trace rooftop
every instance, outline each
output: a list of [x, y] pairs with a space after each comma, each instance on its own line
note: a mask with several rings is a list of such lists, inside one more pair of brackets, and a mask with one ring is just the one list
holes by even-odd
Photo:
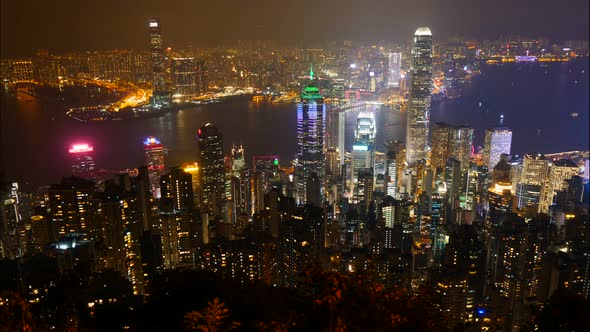
[[432, 36], [431, 30], [427, 27], [420, 27], [416, 30], [415, 35], [416, 36]]

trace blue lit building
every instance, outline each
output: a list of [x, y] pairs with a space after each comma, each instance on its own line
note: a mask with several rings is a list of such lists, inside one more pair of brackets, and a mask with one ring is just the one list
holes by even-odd
[[[324, 151], [326, 108], [323, 101], [323, 97], [316, 86], [310, 85], [303, 89], [300, 101], [297, 107], [297, 159], [295, 173], [297, 180], [297, 202], [300, 204], [308, 203], [308, 197], [309, 192], [308, 187], [312, 185], [312, 181], [317, 181], [321, 185], [314, 184], [313, 187], [321, 191], [312, 195], [315, 197], [323, 197], [324, 169], [325, 158], [324, 157]], [[313, 70], [309, 73], [313, 81]]]

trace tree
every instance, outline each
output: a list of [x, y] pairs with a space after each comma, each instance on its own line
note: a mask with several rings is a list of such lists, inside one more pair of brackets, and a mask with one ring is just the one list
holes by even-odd
[[227, 320], [229, 316], [229, 309], [226, 308], [224, 303], [222, 303], [218, 297], [213, 300], [208, 302], [208, 307], [199, 312], [200, 311], [191, 311], [185, 315], [185, 326], [188, 330], [206, 332], [221, 332], [230, 331], [235, 329], [241, 324], [238, 322], [234, 322], [228, 323]]

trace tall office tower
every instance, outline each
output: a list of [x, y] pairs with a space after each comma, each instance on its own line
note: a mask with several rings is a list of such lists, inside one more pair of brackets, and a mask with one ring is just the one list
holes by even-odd
[[278, 156], [274, 155], [268, 156], [253, 156], [253, 169], [254, 173], [260, 174], [262, 183], [262, 189], [264, 194], [270, 191], [275, 183], [279, 181], [279, 160]]
[[578, 176], [580, 172], [580, 167], [572, 161], [568, 159], [561, 159], [553, 162], [550, 166], [549, 176], [550, 186], [551, 190], [555, 193], [563, 190], [567, 187], [566, 180], [570, 179], [575, 176]]
[[444, 169], [446, 161], [450, 158], [456, 158], [461, 164], [461, 169], [467, 169], [469, 165], [469, 160], [472, 152], [473, 130], [470, 126], [466, 125], [458, 126], [446, 124], [446, 123], [439, 122], [434, 125], [432, 132], [431, 168], [435, 170], [438, 168]]
[[394, 87], [399, 87], [399, 81], [401, 77], [402, 52], [394, 52], [388, 54], [389, 60], [389, 70], [388, 85]]
[[192, 163], [184, 164], [182, 168], [183, 168], [184, 172], [189, 173], [191, 176], [192, 185], [194, 200], [194, 206], [198, 208], [200, 207], [201, 200], [200, 197], [201, 188], [200, 181], [200, 170], [199, 166], [197, 162]]
[[264, 198], [266, 193], [268, 193], [279, 180], [279, 163], [278, 156], [271, 155], [273, 156], [253, 156], [253, 176], [252, 197], [253, 203], [257, 211], [263, 210], [265, 205]]
[[[461, 189], [462, 180], [461, 171], [461, 166], [458, 160], [453, 158], [449, 158], [446, 163], [445, 168], [444, 177], [446, 185], [446, 192], [447, 200], [452, 210], [455, 206], [455, 201], [460, 193]], [[452, 212], [448, 208], [447, 211]]]
[[196, 62], [196, 78], [197, 92], [200, 93], [204, 93], [208, 91], [208, 73], [205, 61], [201, 60]]
[[398, 159], [396, 151], [390, 149], [387, 153], [386, 162], [385, 185], [386, 186], [385, 191], [386, 195], [397, 199], [398, 185], [398, 166], [397, 159]]
[[72, 155], [74, 159], [72, 166], [72, 175], [83, 178], [92, 178], [95, 174], [95, 164], [92, 155], [93, 151], [93, 147], [87, 144], [74, 144], [69, 150], [70, 155]]
[[50, 187], [48, 191], [48, 196], [49, 200], [48, 204], [49, 218], [53, 227], [52, 232], [52, 241], [56, 241], [61, 237], [69, 233], [86, 233], [92, 236], [96, 230], [93, 223], [95, 210], [94, 211], [95, 204], [94, 199], [95, 191], [94, 182], [73, 177], [71, 178], [63, 178], [60, 184], [55, 184]]
[[478, 166], [474, 163], [469, 163], [467, 169], [464, 173], [464, 180], [463, 178], [465, 188], [464, 189], [465, 202], [464, 206], [460, 206], [465, 210], [469, 210], [470, 211], [474, 209], [475, 205], [478, 201], [480, 195], [479, 182], [479, 170]]
[[580, 168], [573, 161], [566, 159], [562, 159], [552, 162], [554, 163], [549, 162], [548, 178], [545, 181], [541, 188], [541, 194], [539, 200], [539, 212], [545, 213], [549, 213], [549, 208], [553, 203], [554, 198], [557, 192], [562, 190], [567, 187], [566, 181], [579, 174]]
[[375, 119], [373, 113], [361, 111], [358, 115], [355, 133], [355, 140], [353, 145], [352, 158], [351, 183], [350, 191], [353, 195], [353, 201], [357, 202], [357, 195], [358, 191], [355, 188], [358, 182], [358, 174], [360, 170], [369, 168], [374, 169], [374, 153], [376, 129]]
[[165, 104], [169, 102], [169, 93], [166, 81], [166, 75], [165, 56], [159, 21], [157, 18], [149, 18], [149, 29], [150, 45], [152, 69], [152, 83], [154, 88], [153, 95], [153, 103], [157, 105]]
[[234, 145], [232, 148], [231, 157], [232, 161], [231, 180], [231, 198], [235, 206], [236, 215], [239, 217], [240, 214], [250, 214], [250, 204], [252, 199], [251, 186], [250, 169], [247, 168], [245, 162], [245, 151], [243, 146]]
[[146, 232], [151, 230], [153, 226], [152, 223], [152, 217], [151, 190], [149, 178], [149, 172], [147, 166], [142, 166], [138, 168], [138, 174], [136, 180], [136, 184], [135, 188], [137, 193], [138, 203], [138, 209], [143, 226], [143, 231]]
[[148, 169], [148, 175], [150, 183], [151, 188], [151, 192], [154, 198], [160, 198], [161, 195], [160, 190], [160, 177], [164, 174], [165, 170], [165, 166], [164, 159], [166, 152], [164, 147], [157, 138], [150, 136], [143, 142], [146, 156], [146, 160]]
[[241, 146], [233, 145], [231, 153], [232, 159], [232, 176], [239, 178], [241, 177], [241, 174], [245, 166], [245, 152], [243, 146]]
[[337, 148], [329, 147], [326, 151], [326, 177], [329, 182], [334, 182], [340, 175], [341, 166], [340, 161], [340, 154]]
[[374, 173], [372, 168], [367, 168], [363, 169], [358, 169], [358, 181], [355, 187], [355, 196], [357, 197], [358, 203], [361, 208], [359, 209], [363, 215], [367, 212], [370, 204], [373, 200], [374, 184]]
[[328, 114], [329, 117], [328, 122], [328, 131], [327, 136], [326, 148], [336, 148], [341, 155], [339, 163], [340, 165], [344, 163], [344, 157], [343, 155], [345, 147], [345, 112], [340, 110], [334, 107]]
[[197, 81], [196, 66], [194, 57], [173, 57], [171, 60], [171, 76], [174, 89], [174, 96], [180, 95], [181, 96], [192, 96], [197, 94]]
[[485, 133], [484, 152], [484, 163], [491, 171], [499, 161], [502, 154], [510, 155], [511, 145], [512, 133], [511, 129], [504, 127], [496, 127], [498, 128], [487, 129]]
[[225, 191], [225, 172], [223, 148], [222, 138], [222, 134], [215, 125], [208, 123], [199, 129], [197, 137], [199, 149], [201, 170], [202, 200], [202, 208], [206, 211], [213, 215], [220, 215]]
[[444, 86], [445, 90], [449, 91], [455, 88], [455, 58], [454, 53], [452, 49], [445, 51], [443, 68], [444, 74]]
[[408, 164], [412, 165], [420, 160], [427, 159], [427, 155], [429, 131], [429, 125], [432, 83], [432, 35], [430, 29], [426, 27], [421, 27], [416, 30], [414, 37], [412, 53], [411, 77], [410, 98], [407, 110], [406, 151]]
[[25, 247], [20, 239], [20, 230], [25, 226], [25, 222], [22, 219], [21, 206], [19, 196], [18, 183], [15, 182], [10, 185], [2, 183], [0, 189], [0, 258], [13, 259], [22, 257], [25, 253]]
[[520, 210], [530, 206], [537, 206], [537, 211], [539, 212], [548, 213], [548, 202], [543, 199], [548, 189], [549, 177], [549, 161], [539, 154], [525, 154], [523, 161], [523, 165], [522, 172], [519, 183], [517, 185], [516, 196], [517, 194], [517, 205]]
[[511, 171], [511, 167], [506, 160], [506, 158], [501, 158], [492, 171], [492, 182], [488, 191], [488, 212], [486, 217], [487, 221], [495, 225], [498, 224], [501, 218], [512, 211], [513, 197], [514, 192], [513, 191]]
[[[316, 86], [310, 85], [303, 89], [297, 109], [297, 137], [298, 141], [297, 154], [297, 161], [295, 169], [295, 174], [297, 177], [297, 203], [302, 204], [307, 203], [307, 186], [315, 172], [320, 183], [323, 183], [324, 175], [324, 150], [326, 109], [324, 104], [323, 97]], [[323, 196], [321, 192], [315, 196]], [[313, 72], [309, 75], [313, 78]]]

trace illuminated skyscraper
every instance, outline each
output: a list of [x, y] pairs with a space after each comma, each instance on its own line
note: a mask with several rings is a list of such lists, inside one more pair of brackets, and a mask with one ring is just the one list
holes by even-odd
[[435, 124], [432, 133], [432, 141], [431, 164], [432, 169], [435, 170], [438, 168], [444, 169], [447, 160], [452, 157], [458, 160], [462, 169], [466, 169], [469, 165], [469, 161], [471, 154], [473, 135], [473, 129], [467, 125], [459, 126], [450, 125], [445, 123], [440, 122]]
[[340, 110], [337, 108], [332, 108], [332, 110], [328, 112], [328, 129], [326, 141], [326, 148], [335, 148], [339, 152], [341, 156], [339, 162], [340, 165], [344, 163], [345, 131], [345, 112]]
[[402, 52], [398, 52], [396, 53], [389, 53], [389, 77], [388, 84], [389, 86], [398, 87], [401, 76]]
[[517, 194], [517, 205], [519, 209], [523, 209], [529, 206], [537, 206], [539, 212], [547, 213], [549, 201], [548, 203], [543, 198], [549, 190], [549, 160], [545, 159], [544, 156], [537, 154], [528, 154], [524, 156], [521, 177], [517, 185], [516, 196]]
[[432, 83], [432, 35], [430, 29], [426, 27], [421, 27], [416, 30], [414, 37], [412, 53], [411, 78], [410, 97], [407, 110], [406, 151], [408, 164], [413, 164], [420, 160], [427, 158], [427, 154], [429, 130], [429, 125]]
[[499, 127], [495, 128], [487, 129], [485, 133], [484, 152], [484, 163], [491, 171], [500, 160], [501, 155], [504, 154], [510, 155], [511, 146], [512, 132], [509, 128], [503, 127]]
[[239, 145], [241, 146], [234, 145], [232, 148], [232, 176], [234, 176], [240, 178], [241, 173], [245, 166], [245, 152], [243, 146]]
[[95, 170], [95, 165], [94, 161], [92, 157], [93, 147], [87, 144], [75, 144], [69, 149], [69, 153], [74, 157], [74, 161], [72, 165], [72, 175], [83, 178], [90, 178], [94, 176]]
[[164, 174], [165, 168], [164, 157], [166, 153], [166, 150], [157, 138], [150, 136], [144, 142], [144, 147], [146, 155], [146, 159], [148, 170], [148, 175], [151, 188], [152, 195], [156, 198], [160, 198], [161, 195], [160, 190], [160, 176]]
[[197, 162], [193, 162], [195, 163], [189, 163], [182, 166], [183, 170], [187, 173], [191, 174], [192, 178], [191, 177], [192, 183], [193, 193], [195, 202], [194, 206], [196, 207], [200, 207], [201, 200], [199, 195], [201, 191], [200, 186], [200, 170], [199, 166]]
[[215, 125], [208, 123], [199, 129], [197, 137], [199, 148], [201, 171], [202, 198], [203, 202], [202, 207], [211, 214], [216, 215], [220, 214], [225, 191], [225, 171], [222, 138], [222, 134]]
[[197, 92], [199, 93], [203, 93], [207, 92], [208, 88], [208, 74], [206, 65], [205, 61], [201, 60], [196, 62], [196, 78]]
[[169, 98], [169, 94], [165, 76], [165, 57], [163, 44], [163, 40], [161, 35], [160, 24], [158, 18], [149, 18], [149, 27], [150, 45], [152, 68], [152, 83], [154, 88], [153, 95], [153, 100], [154, 104], [163, 104], [168, 102]]
[[369, 112], [359, 112], [357, 119], [357, 123], [355, 131], [355, 139], [352, 154], [352, 170], [351, 175], [352, 179], [351, 184], [352, 185], [351, 192], [353, 195], [353, 200], [356, 201], [358, 192], [355, 188], [358, 182], [358, 174], [360, 170], [369, 169], [373, 170], [374, 164], [374, 152], [376, 129], [374, 114]]
[[197, 84], [196, 80], [197, 78], [195, 68], [195, 59], [192, 57], [173, 57], [171, 63], [171, 70], [172, 82], [174, 86], [174, 95], [190, 96], [197, 94]]
[[387, 152], [386, 164], [385, 183], [386, 189], [385, 187], [385, 192], [386, 196], [390, 196], [396, 199], [398, 190], [398, 177], [397, 152], [392, 150], [391, 150]]
[[[301, 99], [297, 108], [297, 137], [298, 139], [296, 172], [297, 180], [297, 199], [298, 203], [302, 204], [307, 202], [307, 187], [312, 179], [312, 174], [316, 174], [320, 183], [323, 183], [324, 173], [324, 149], [326, 108], [323, 101], [323, 97], [316, 86], [310, 85], [305, 87], [301, 94]], [[316, 194], [321, 197], [321, 192]], [[309, 75], [313, 78], [313, 72]]]
[[274, 155], [268, 156], [253, 156], [253, 167], [254, 173], [259, 173], [262, 179], [262, 183], [263, 193], [265, 194], [271, 190], [274, 183], [279, 181], [279, 160], [278, 156]]

